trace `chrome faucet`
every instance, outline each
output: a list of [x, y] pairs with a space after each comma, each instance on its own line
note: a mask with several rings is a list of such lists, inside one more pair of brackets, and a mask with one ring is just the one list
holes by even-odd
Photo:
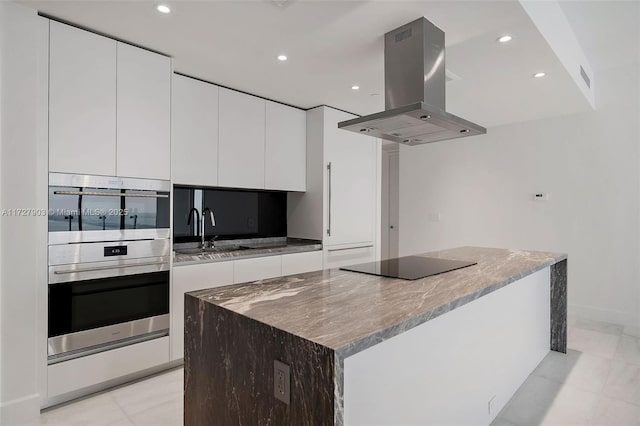
[[[191, 225], [191, 221], [194, 213], [195, 213], [197, 219], [196, 220], [199, 225], [200, 225], [201, 220], [200, 219], [200, 214], [198, 209], [194, 207], [190, 209], [188, 216], [187, 225]], [[200, 229], [199, 227], [196, 232], [199, 233]], [[200, 235], [195, 235], [198, 236]]]
[[213, 211], [209, 208], [207, 207], [203, 209], [201, 219], [201, 248], [204, 249], [205, 247], [205, 218], [208, 211], [211, 223], [211, 224], [214, 228], [216, 226], [215, 217]]

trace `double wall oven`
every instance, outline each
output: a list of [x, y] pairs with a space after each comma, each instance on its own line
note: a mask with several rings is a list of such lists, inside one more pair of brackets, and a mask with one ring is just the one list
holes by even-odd
[[167, 335], [169, 328], [169, 279], [171, 245], [170, 238], [170, 181], [51, 173], [49, 177], [48, 254], [48, 360], [50, 364], [121, 346]]

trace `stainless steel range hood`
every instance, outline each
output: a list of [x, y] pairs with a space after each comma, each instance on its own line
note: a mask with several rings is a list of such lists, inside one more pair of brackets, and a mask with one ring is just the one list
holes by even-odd
[[446, 83], [445, 58], [445, 39], [444, 32], [423, 17], [385, 34], [385, 111], [338, 123], [338, 128], [364, 134], [407, 145], [416, 145], [486, 133], [486, 128], [445, 112], [445, 87]]

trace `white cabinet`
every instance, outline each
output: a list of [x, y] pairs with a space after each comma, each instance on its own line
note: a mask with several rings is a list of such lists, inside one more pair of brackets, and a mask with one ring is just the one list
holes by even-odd
[[324, 253], [324, 269], [338, 268], [344, 266], [371, 262], [375, 261], [376, 255], [373, 244], [368, 246], [345, 249], [344, 248], [336, 249], [328, 248]]
[[170, 179], [170, 140], [171, 62], [170, 58], [57, 22], [50, 22], [49, 132], [49, 170], [55, 172], [163, 179]]
[[306, 113], [302, 110], [273, 102], [267, 100], [266, 105], [265, 167], [265, 188], [275, 190], [298, 191], [305, 191], [306, 187]]
[[118, 42], [117, 47], [117, 145], [116, 172], [118, 176], [161, 179], [170, 179], [170, 130], [171, 108], [171, 58], [123, 43]]
[[58, 363], [47, 366], [47, 398], [52, 398], [85, 388], [93, 387], [95, 392], [96, 385], [107, 382], [146, 370], [157, 367], [169, 362], [169, 346], [170, 337], [158, 338], [105, 351]]
[[218, 86], [203, 82], [190, 78], [173, 74], [172, 123], [173, 138], [172, 143], [172, 176], [173, 183], [204, 186], [217, 186], [218, 180]]
[[282, 265], [281, 256], [266, 256], [268, 257], [263, 257], [248, 259], [242, 259], [234, 261], [234, 283], [242, 283], [282, 276]]
[[51, 20], [50, 27], [49, 125], [49, 171], [70, 173], [108, 175], [116, 175], [116, 41]]
[[375, 239], [375, 229], [376, 213], [380, 207], [376, 202], [378, 160], [378, 141], [374, 138], [338, 129], [337, 122], [354, 118], [353, 115], [327, 107], [325, 111], [325, 163], [331, 167], [326, 170], [327, 175], [326, 236], [324, 241], [325, 245], [337, 245], [363, 243], [372, 243]]
[[184, 357], [184, 294], [188, 292], [231, 284], [234, 282], [234, 262], [229, 262], [224, 262], [208, 263], [173, 267], [172, 276], [171, 330], [170, 328], [171, 344], [171, 359], [179, 359]]
[[265, 185], [264, 165], [265, 155], [265, 100], [252, 96], [220, 87], [219, 92], [219, 120], [218, 185], [226, 187], [263, 189]]
[[314, 252], [295, 253], [282, 255], [282, 276], [304, 273], [323, 269], [323, 251], [312, 251]]
[[171, 360], [183, 358], [184, 354], [184, 293], [238, 283], [242, 283], [318, 270], [322, 269], [323, 257], [322, 251], [309, 252], [270, 256], [246, 259], [178, 266], [174, 266], [172, 272], [172, 290], [170, 314], [171, 320], [170, 330], [171, 342]]

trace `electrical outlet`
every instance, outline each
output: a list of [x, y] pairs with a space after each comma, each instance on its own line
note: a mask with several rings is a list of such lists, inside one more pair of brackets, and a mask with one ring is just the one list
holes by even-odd
[[287, 404], [291, 403], [290, 402], [290, 367], [280, 361], [274, 360], [274, 394], [276, 398]]
[[488, 402], [488, 414], [490, 415], [494, 412], [495, 408], [496, 400], [496, 395], [494, 395]]

